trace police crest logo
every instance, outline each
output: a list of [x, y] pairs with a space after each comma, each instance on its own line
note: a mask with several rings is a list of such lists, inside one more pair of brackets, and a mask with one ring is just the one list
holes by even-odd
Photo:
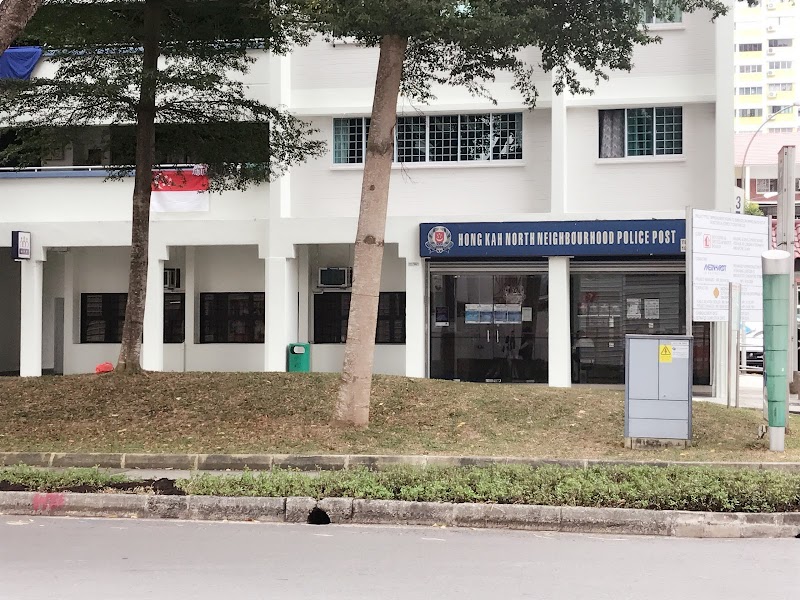
[[425, 245], [431, 253], [441, 254], [448, 251], [453, 247], [452, 234], [448, 228], [441, 226], [435, 226], [429, 231]]

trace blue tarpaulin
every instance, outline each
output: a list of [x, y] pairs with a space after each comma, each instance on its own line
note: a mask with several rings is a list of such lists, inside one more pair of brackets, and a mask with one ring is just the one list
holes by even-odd
[[30, 79], [32, 73], [42, 53], [41, 47], [31, 46], [26, 47], [12, 47], [8, 49], [0, 55], [0, 79], [19, 79], [26, 80]]

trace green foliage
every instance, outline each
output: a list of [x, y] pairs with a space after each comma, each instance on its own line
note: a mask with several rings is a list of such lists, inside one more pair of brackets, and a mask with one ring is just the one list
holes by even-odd
[[[609, 70], [631, 70], [633, 47], [659, 42], [660, 38], [651, 34], [641, 24], [645, 14], [672, 21], [677, 11], [692, 12], [704, 9], [712, 20], [728, 11], [725, 2], [718, 0], [563, 0], [556, 2], [541, 0], [398, 0], [283, 0], [308, 15], [311, 28], [329, 36], [347, 36], [366, 46], [378, 46], [383, 36], [397, 36], [409, 39], [404, 65], [402, 90], [408, 98], [426, 101], [432, 98], [432, 84], [462, 86], [474, 94], [491, 97], [485, 83], [493, 81], [498, 72], [506, 71], [514, 75], [514, 87], [521, 92], [527, 104], [534, 106], [538, 93], [531, 77], [537, 71], [554, 72], [556, 92], [590, 93], [592, 85], [608, 77]], [[533, 46], [541, 51], [540, 56], [530, 53]]]
[[746, 470], [672, 466], [668, 467], [635, 466], [595, 467], [585, 470], [560, 467], [495, 466], [486, 468], [434, 468], [399, 467], [373, 473], [362, 468], [347, 471], [321, 472], [313, 476], [295, 471], [279, 470], [230, 476], [200, 475], [177, 483], [189, 494], [229, 496], [284, 496], [341, 497], [463, 503], [476, 502], [507, 504], [523, 504], [727, 512], [771, 512], [800, 511], [800, 475], [766, 470]]
[[758, 203], [747, 201], [746, 200], [744, 210], [744, 214], [748, 215], [757, 216], [765, 216]]
[[101, 488], [110, 484], [129, 481], [124, 475], [111, 473], [97, 468], [71, 468], [60, 471], [50, 471], [24, 465], [0, 468], [0, 480], [13, 484], [23, 485], [32, 490], [45, 492], [82, 485]]
[[[0, 112], [5, 126], [19, 130], [16, 142], [0, 154], [0, 162], [17, 166], [36, 164], [44, 150], [75, 140], [76, 130], [97, 125], [119, 130], [137, 122], [142, 71], [142, 47], [145, 36], [144, 5], [160, 4], [162, 16], [159, 37], [160, 66], [157, 74], [156, 137], [157, 154], [188, 156], [192, 163], [207, 163], [212, 190], [239, 189], [277, 177], [290, 165], [322, 152], [323, 143], [309, 139], [314, 130], [279, 107], [269, 107], [259, 97], [264, 91], [249, 91], [242, 81], [259, 54], [269, 51], [283, 54], [294, 44], [306, 43], [308, 36], [295, 11], [266, 10], [267, 2], [236, 0], [158, 0], [111, 2], [103, 0], [47, 0], [26, 29], [26, 36], [40, 41], [57, 71], [26, 81], [0, 80]], [[125, 152], [112, 147], [108, 134], [104, 146], [117, 176], [127, 174], [135, 167], [132, 133]]]

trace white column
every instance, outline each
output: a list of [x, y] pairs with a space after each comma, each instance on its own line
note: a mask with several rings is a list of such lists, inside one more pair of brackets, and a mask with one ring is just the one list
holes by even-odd
[[163, 329], [164, 305], [164, 290], [163, 283], [164, 261], [151, 256], [148, 262], [147, 284], [144, 321], [143, 326], [142, 368], [149, 371], [163, 371], [164, 367]]
[[265, 324], [265, 371], [286, 372], [286, 348], [289, 341], [289, 328], [287, 320], [289, 314], [287, 301], [288, 293], [288, 260], [283, 257], [269, 257], [265, 259], [265, 303], [266, 307]]
[[548, 293], [549, 297], [548, 310], [549, 314], [548, 343], [549, 383], [550, 387], [571, 387], [571, 342], [570, 319], [570, 257], [549, 257]]
[[551, 146], [551, 198], [550, 213], [562, 215], [568, 211], [567, 200], [567, 125], [566, 90], [561, 94], [556, 96], [554, 90], [551, 108], [551, 129], [552, 133]]
[[198, 311], [196, 310], [195, 273], [195, 247], [186, 246], [185, 251], [185, 258], [183, 283], [185, 292], [185, 333], [184, 344], [185, 348], [184, 357], [184, 371], [191, 371], [191, 349], [195, 343], [196, 336], [195, 332], [199, 321]]
[[[734, 95], [730, 92], [734, 87], [735, 68], [730, 49], [734, 47], [734, 10], [731, 6], [728, 14], [717, 18], [714, 27], [716, 37], [715, 54], [716, 93], [715, 106], [715, 192], [714, 210], [733, 213], [735, 200], [733, 189], [735, 183], [732, 176], [734, 163], [734, 130], [731, 124], [731, 119], [734, 114]], [[745, 195], [750, 195], [747, 189]]]
[[423, 261], [418, 257], [411, 257], [406, 260], [405, 286], [406, 290], [406, 361], [405, 372], [406, 376], [422, 378], [426, 376], [427, 368], [427, 343], [425, 281], [425, 271]]
[[309, 321], [310, 303], [309, 253], [308, 245], [298, 246], [297, 254], [298, 298], [298, 342], [305, 343], [310, 341]]
[[64, 279], [64, 374], [72, 374], [78, 372], [74, 362], [74, 355], [73, 346], [80, 342], [79, 335], [80, 302], [78, 277], [80, 258], [79, 259], [80, 248], [72, 248], [65, 254]]
[[21, 261], [20, 352], [20, 375], [24, 377], [32, 376], [37, 377], [42, 375], [42, 321], [43, 261], [31, 259]]

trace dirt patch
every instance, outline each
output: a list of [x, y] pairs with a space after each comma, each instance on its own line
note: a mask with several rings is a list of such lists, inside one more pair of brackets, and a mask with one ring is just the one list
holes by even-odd
[[176, 487], [173, 480], [163, 478], [155, 480], [151, 479], [146, 480], [110, 483], [102, 485], [89, 485], [85, 484], [68, 486], [54, 486], [44, 490], [38, 487], [21, 483], [4, 480], [0, 480], [0, 491], [68, 492], [81, 493], [117, 493], [140, 494], [169, 495], [187, 495], [184, 491]]
[[0, 451], [221, 453], [434, 454], [620, 458], [648, 460], [800, 460], [800, 418], [793, 415], [786, 438], [786, 454], [769, 453], [757, 427], [764, 421], [758, 411], [695, 403], [693, 413], [693, 448], [632, 451], [623, 448], [623, 393], [591, 388], [557, 389], [534, 385], [494, 385], [382, 376], [374, 378], [369, 428], [363, 430], [335, 427], [330, 423], [339, 376], [319, 373], [146, 373], [134, 376], [114, 374], [32, 378], [0, 377]]

